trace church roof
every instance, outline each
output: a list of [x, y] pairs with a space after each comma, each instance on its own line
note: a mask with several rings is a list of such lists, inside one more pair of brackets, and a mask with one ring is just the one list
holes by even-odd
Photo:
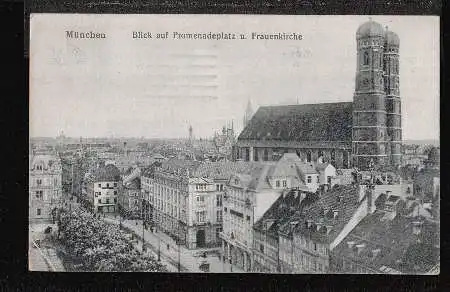
[[240, 134], [238, 140], [306, 141], [351, 141], [352, 137], [352, 102], [342, 102], [338, 103], [331, 103], [278, 106], [268, 106], [260, 107], [248, 124]]

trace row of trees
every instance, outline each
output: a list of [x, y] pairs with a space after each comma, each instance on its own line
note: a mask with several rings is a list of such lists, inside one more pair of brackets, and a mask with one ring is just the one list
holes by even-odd
[[59, 231], [59, 240], [65, 247], [68, 253], [75, 258], [80, 260], [83, 271], [129, 271], [152, 272], [167, 272], [166, 267], [161, 264], [152, 256], [142, 254], [133, 247], [126, 233], [114, 225], [108, 224], [93, 217], [92, 214], [84, 213], [62, 209], [59, 215], [58, 225]]

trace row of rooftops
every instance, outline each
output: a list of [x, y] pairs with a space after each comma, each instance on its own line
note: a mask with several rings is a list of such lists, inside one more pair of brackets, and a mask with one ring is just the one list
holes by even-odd
[[[205, 162], [196, 161], [173, 158], [163, 162], [157, 170], [170, 173], [177, 175], [218, 180], [228, 180], [232, 177], [231, 185], [237, 187], [255, 190], [271, 188], [267, 178], [298, 177], [302, 178], [304, 175], [317, 174], [325, 169], [330, 163], [320, 163], [316, 164], [303, 162], [295, 153], [285, 153], [281, 159], [277, 162], [273, 161], [256, 162], [248, 161], [237, 161], [233, 162], [229, 161]], [[150, 175], [153, 173], [143, 170], [143, 176]]]
[[[438, 263], [439, 253], [439, 224], [424, 217], [415, 217], [408, 213], [395, 212], [395, 217], [386, 220], [386, 212], [390, 212], [389, 206], [401, 200], [398, 196], [392, 195], [376, 201], [378, 207], [373, 214], [369, 214], [361, 221], [355, 227], [333, 250], [333, 256], [340, 258], [344, 257], [375, 272], [386, 273], [425, 273]], [[320, 196], [314, 193], [297, 190], [291, 190], [283, 194], [274, 203], [254, 225], [254, 230], [275, 238], [282, 236], [291, 238], [295, 235], [301, 235], [317, 243], [329, 244], [336, 238], [355, 213], [360, 204], [357, 186], [337, 186]]]
[[333, 252], [336, 257], [344, 258], [363, 265], [374, 271], [385, 273], [391, 273], [397, 271], [403, 273], [424, 273], [430, 270], [439, 260], [439, 225], [432, 221], [427, 220], [423, 217], [409, 217], [400, 215], [391, 220], [387, 221], [383, 220], [384, 212], [379, 209], [372, 214], [363, 219], [336, 247]]
[[[294, 189], [282, 195], [254, 225], [254, 229], [261, 232], [266, 232], [276, 238], [280, 234], [291, 237], [294, 234], [301, 234], [318, 242], [330, 243], [346, 223], [350, 220], [357, 208], [359, 201], [357, 188], [353, 186], [335, 186], [333, 189], [320, 196], [315, 193]], [[265, 224], [269, 222], [270, 227], [266, 230], [267, 226]]]

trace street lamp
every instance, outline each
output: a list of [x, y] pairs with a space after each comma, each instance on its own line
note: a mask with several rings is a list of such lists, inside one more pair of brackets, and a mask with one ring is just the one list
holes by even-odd
[[142, 251], [144, 252], [146, 251], [145, 244], [145, 240], [144, 227], [145, 223], [144, 218], [144, 210], [143, 206], [144, 201], [143, 199], [144, 197], [142, 192], [141, 201], [141, 210], [142, 226]]

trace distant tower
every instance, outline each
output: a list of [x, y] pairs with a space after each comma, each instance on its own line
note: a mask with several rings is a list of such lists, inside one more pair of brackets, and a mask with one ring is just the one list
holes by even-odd
[[386, 27], [384, 49], [384, 60], [383, 64], [384, 72], [384, 79], [386, 99], [386, 109], [387, 121], [386, 119], [387, 135], [386, 140], [388, 149], [387, 149], [389, 164], [393, 166], [397, 166], [401, 165], [402, 157], [402, 128], [401, 103], [399, 87], [399, 37], [393, 32]]
[[191, 124], [189, 127], [189, 141], [192, 145], [193, 139], [193, 129]]
[[381, 25], [371, 20], [358, 27], [356, 35], [357, 45], [357, 66], [355, 82], [355, 90], [353, 104], [353, 136], [352, 147], [353, 165], [363, 170], [367, 169], [370, 161], [373, 159], [374, 164], [380, 166], [384, 165], [389, 161], [386, 152], [386, 98], [384, 82], [384, 72], [383, 63], [385, 39], [385, 31]]
[[254, 113], [252, 107], [250, 100], [249, 100], [247, 104], [246, 110], [244, 116], [243, 123], [243, 127], [245, 128], [252, 117]]

